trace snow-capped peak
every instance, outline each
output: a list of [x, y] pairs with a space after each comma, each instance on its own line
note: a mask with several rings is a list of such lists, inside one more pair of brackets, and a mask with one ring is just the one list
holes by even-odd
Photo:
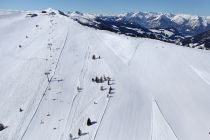
[[49, 12], [53, 12], [57, 13], [59, 11], [52, 8], [48, 8], [45, 10], [43, 11]]
[[74, 12], [70, 12], [68, 13], [72, 16], [83, 16], [83, 13], [82, 13], [78, 11], [72, 11]]
[[[115, 17], [115, 20], [120, 21], [129, 21], [133, 23], [138, 24], [147, 28], [167, 28], [169, 27], [176, 28], [178, 27], [179, 32], [180, 32], [185, 35], [194, 35], [210, 29], [210, 17], [198, 16], [191, 15], [187, 14], [177, 14], [165, 13], [145, 12], [130, 12], [126, 13], [117, 15], [105, 16], [107, 18], [111, 18]], [[186, 30], [186, 29], [190, 30], [190, 32]]]

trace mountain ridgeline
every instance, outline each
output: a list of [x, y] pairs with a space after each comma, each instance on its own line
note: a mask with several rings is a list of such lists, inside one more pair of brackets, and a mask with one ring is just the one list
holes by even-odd
[[[162, 41], [193, 47], [204, 48], [210, 48], [209, 41], [204, 38], [200, 37], [197, 37], [201, 35], [201, 34], [210, 30], [210, 17], [193, 16], [184, 14], [171, 14], [155, 13], [151, 12], [147, 13], [140, 12], [136, 13], [129, 13], [118, 15], [94, 15], [86, 14], [78, 12], [68, 12], [69, 16], [81, 24], [87, 26], [102, 30], [107, 30], [113, 32], [130, 36], [139, 37], [143, 37], [161, 40]], [[190, 38], [194, 38], [195, 37], [197, 38], [192, 43]], [[206, 42], [203, 44], [199, 42]]]
[[[82, 13], [77, 11], [75, 12], [70, 12], [66, 13], [58, 10], [50, 9], [50, 8], [42, 12], [42, 14], [50, 13], [51, 14], [56, 14], [70, 18], [85, 26], [86, 26], [101, 30], [105, 30], [134, 37], [142, 37], [154, 39], [185, 46], [189, 47], [210, 50], [210, 38], [209, 40], [210, 32], [210, 16], [203, 17], [199, 16], [195, 16], [183, 14], [173, 14], [155, 13], [151, 12], [145, 13], [141, 12], [135, 13], [128, 13], [117, 15], [97, 15]], [[35, 17], [39, 15], [39, 13], [33, 13], [29, 12], [27, 16], [31, 17]]]

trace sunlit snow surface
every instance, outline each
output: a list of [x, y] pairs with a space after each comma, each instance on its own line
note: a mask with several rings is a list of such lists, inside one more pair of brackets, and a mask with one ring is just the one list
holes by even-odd
[[[27, 12], [6, 12], [0, 11], [0, 18], [0, 118], [0, 122], [9, 128], [0, 131], [0, 140], [68, 140], [72, 139], [87, 140], [183, 140], [209, 140], [210, 122], [210, 52], [208, 51], [186, 48], [179, 46], [154, 40], [141, 38], [133, 38], [104, 31], [95, 30], [81, 25], [67, 17], [59, 15], [51, 16], [40, 12], [37, 17], [26, 17]], [[97, 76], [99, 77], [103, 76], [112, 78], [109, 86], [107, 81], [101, 83], [96, 83], [91, 80]], [[87, 119], [89, 118], [96, 123], [87, 127]], [[115, 90], [107, 97], [110, 86]], [[78, 137], [78, 129], [82, 130], [83, 135]], [[93, 55], [102, 59], [92, 60]], [[49, 74], [49, 83], [46, 74]]]

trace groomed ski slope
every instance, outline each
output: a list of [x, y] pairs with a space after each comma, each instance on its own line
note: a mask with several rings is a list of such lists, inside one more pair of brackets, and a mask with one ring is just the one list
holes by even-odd
[[[73, 139], [86, 140], [209, 140], [210, 122], [210, 52], [202, 50], [186, 48], [154, 40], [141, 38], [133, 38], [104, 31], [97, 30], [82, 26], [69, 18], [58, 14], [54, 16], [46, 14], [40, 14], [35, 18], [26, 17], [26, 12], [10, 12], [0, 11], [0, 18], [0, 122], [9, 128], [0, 131], [0, 140], [69, 140]], [[109, 86], [107, 81], [100, 83], [96, 83], [91, 80], [97, 77], [110, 77]], [[89, 118], [95, 123], [91, 126], [87, 126], [87, 120]], [[80, 128], [82, 132], [82, 136], [77, 136]], [[110, 86], [114, 90], [108, 95]], [[93, 60], [93, 55], [101, 58]]]

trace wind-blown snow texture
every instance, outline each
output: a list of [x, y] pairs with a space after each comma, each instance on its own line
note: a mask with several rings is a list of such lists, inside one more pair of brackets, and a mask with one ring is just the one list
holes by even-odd
[[[60, 15], [58, 11], [49, 9], [42, 13], [35, 12], [38, 16], [34, 17], [26, 16], [29, 12], [0, 12], [0, 84], [0, 123], [9, 126], [0, 132], [0, 140], [68, 140], [72, 139], [89, 140], [135, 140], [139, 139], [146, 140], [206, 140], [210, 139], [210, 101], [210, 52], [201, 50], [187, 48], [155, 40], [139, 38], [134, 38], [105, 31], [101, 31], [86, 27], [79, 24], [66, 16]], [[104, 81], [97, 83], [93, 80], [97, 77], [111, 77], [110, 81]], [[94, 122], [91, 126], [87, 126], [88, 117]], [[82, 132], [82, 136], [77, 136], [80, 128]], [[101, 58], [99, 59], [92, 59], [93, 54], [94, 55]], [[108, 95], [110, 86], [114, 89]]]

